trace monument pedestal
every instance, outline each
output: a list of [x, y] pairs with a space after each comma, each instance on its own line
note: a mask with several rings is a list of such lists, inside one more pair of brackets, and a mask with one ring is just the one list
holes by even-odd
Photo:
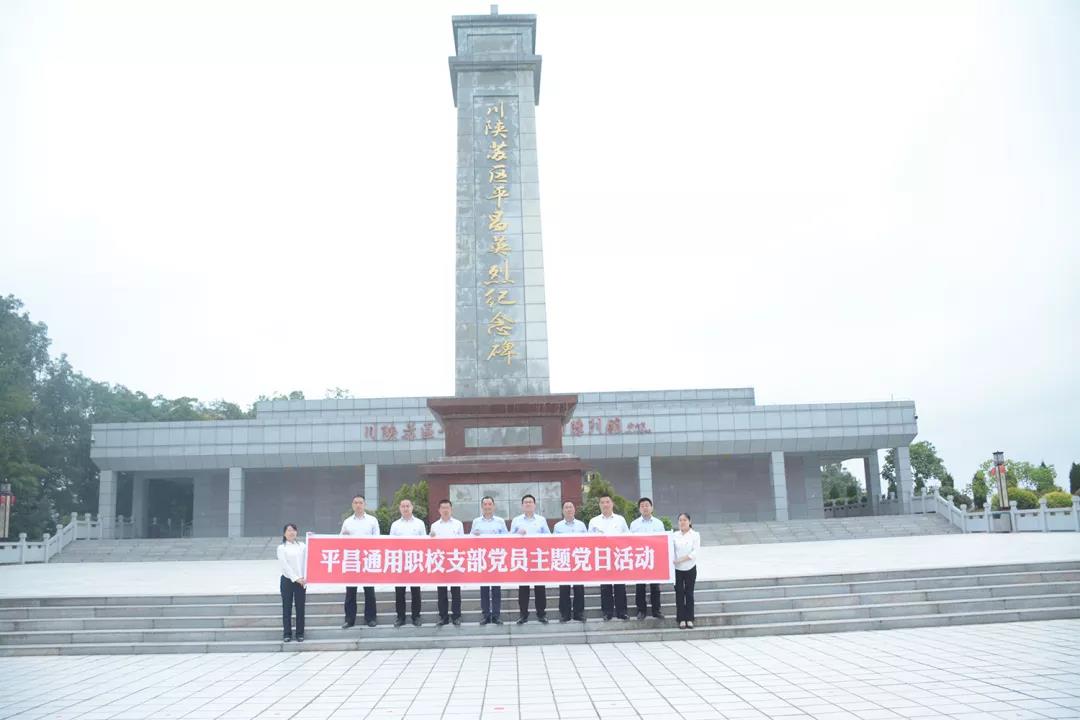
[[421, 467], [421, 474], [428, 482], [429, 516], [434, 519], [440, 499], [449, 498], [454, 502], [454, 516], [466, 523], [468, 529], [472, 519], [480, 514], [479, 499], [488, 494], [496, 499], [496, 515], [510, 518], [520, 512], [520, 497], [529, 492], [537, 498], [538, 512], [554, 523], [561, 515], [561, 502], [570, 500], [580, 507], [583, 465], [579, 458], [562, 450], [563, 429], [573, 414], [577, 401], [577, 395], [539, 395], [527, 396], [429, 399], [427, 405], [445, 431], [446, 456]]

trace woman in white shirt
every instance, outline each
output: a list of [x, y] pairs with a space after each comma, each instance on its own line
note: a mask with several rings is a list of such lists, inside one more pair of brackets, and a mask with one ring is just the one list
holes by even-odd
[[297, 540], [298, 528], [294, 523], [287, 523], [283, 529], [283, 539], [277, 550], [277, 555], [281, 572], [280, 587], [282, 602], [283, 642], [290, 642], [293, 638], [291, 621], [292, 607], [295, 601], [296, 615], [296, 642], [303, 642], [304, 638], [306, 583], [304, 575], [304, 566], [305, 544]]
[[678, 515], [678, 530], [673, 531], [675, 562], [675, 581], [674, 585], [676, 601], [677, 617], [680, 629], [692, 629], [694, 625], [694, 588], [697, 574], [696, 561], [701, 545], [699, 534], [692, 527], [690, 516], [685, 512]]

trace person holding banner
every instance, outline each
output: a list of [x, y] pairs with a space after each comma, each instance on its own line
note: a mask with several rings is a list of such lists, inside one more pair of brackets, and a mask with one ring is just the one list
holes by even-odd
[[[571, 585], [559, 585], [559, 599], [560, 623], [568, 623], [571, 619], [581, 622], [585, 622], [584, 611], [584, 585], [572, 585], [573, 600], [571, 604]], [[568, 534], [582, 534], [587, 533], [587, 528], [583, 522], [575, 518], [576, 508], [573, 502], [568, 500], [564, 502], [562, 507], [563, 519], [554, 525], [553, 533], [557, 535]]]
[[[522, 513], [513, 519], [510, 530], [511, 534], [526, 535], [545, 535], [550, 533], [546, 519], [539, 515], [535, 514], [536, 502], [535, 497], [531, 494], [525, 494], [521, 500]], [[518, 587], [518, 597], [519, 617], [516, 624], [521, 625], [527, 623], [529, 612], [530, 586], [524, 585]], [[546, 613], [546, 586], [537, 584], [534, 588], [535, 595], [537, 618], [542, 624], [547, 624]]]
[[[428, 535], [424, 521], [414, 516], [412, 501], [406, 498], [401, 500], [399, 504], [399, 510], [401, 517], [391, 524], [389, 535], [394, 536], [416, 536], [423, 537]], [[411, 622], [416, 627], [421, 627], [421, 586], [410, 586], [411, 600]], [[405, 624], [405, 586], [395, 586], [395, 601], [396, 619], [393, 627], [398, 628]]]
[[680, 629], [694, 629], [694, 589], [696, 581], [696, 559], [701, 546], [700, 535], [693, 529], [690, 516], [685, 512], [678, 515], [678, 530], [673, 531], [675, 581], [674, 585], [675, 591], [677, 618]]
[[[482, 516], [473, 520], [470, 533], [475, 536], [484, 535], [504, 535], [508, 533], [506, 521], [501, 518], [494, 516], [495, 502], [493, 496], [484, 496], [481, 501]], [[479, 625], [495, 624], [501, 626], [501, 586], [481, 586], [480, 590], [482, 617]]]
[[[594, 517], [590, 520], [588, 528], [590, 533], [599, 533], [609, 535], [629, 534], [629, 529], [624, 517], [613, 513], [614, 504], [611, 495], [604, 493], [599, 498], [599, 503], [601, 514]], [[623, 620], [628, 620], [627, 609], [626, 584], [607, 584], [600, 586], [602, 611], [605, 621], [610, 621], [614, 615]]]
[[[459, 626], [461, 622], [461, 586], [437, 586], [437, 593], [438, 613], [440, 618], [436, 625], [442, 627], [452, 621], [455, 626]], [[452, 502], [448, 499], [442, 499], [439, 504], [439, 512], [440, 518], [431, 524], [430, 533], [431, 538], [459, 536], [465, 535], [462, 521], [452, 518]], [[451, 597], [448, 603], [448, 590]]]
[[[363, 495], [357, 494], [352, 499], [353, 514], [344, 520], [339, 534], [351, 536], [380, 536], [380, 528], [377, 518], [365, 512], [365, 499]], [[357, 586], [346, 586], [346, 594], [344, 604], [345, 621], [341, 627], [345, 629], [355, 626], [357, 611]], [[376, 627], [376, 615], [375, 594], [373, 586], [364, 586], [364, 621], [368, 627]]]
[[295, 603], [296, 613], [296, 642], [304, 642], [306, 583], [304, 576], [304, 560], [305, 544], [297, 540], [298, 528], [294, 523], [284, 525], [282, 541], [277, 550], [277, 556], [281, 572], [280, 587], [282, 602], [283, 642], [291, 642], [293, 638], [291, 620], [293, 603]]
[[[653, 504], [651, 498], [641, 497], [638, 503], [640, 516], [630, 523], [630, 533], [667, 533], [662, 521], [653, 516]], [[636, 597], [637, 619], [643, 621], [646, 617], [646, 587], [648, 587], [651, 610], [651, 617], [658, 619], [664, 619], [661, 610], [661, 598], [660, 585], [656, 583], [637, 583], [636, 588]]]

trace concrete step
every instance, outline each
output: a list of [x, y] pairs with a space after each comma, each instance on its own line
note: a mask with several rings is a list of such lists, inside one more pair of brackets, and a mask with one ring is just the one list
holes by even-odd
[[[930, 625], [965, 622], [1080, 616], [1080, 562], [1028, 563], [979, 568], [955, 568], [703, 582], [696, 594], [697, 628], [690, 637], [727, 637], [742, 634], [789, 633]], [[215, 651], [292, 648], [280, 642], [280, 599], [273, 593], [246, 596], [222, 595], [149, 597], [9, 599], [0, 610], [0, 654], [99, 652], [178, 652], [193, 648]], [[512, 624], [517, 615], [514, 588], [506, 588], [502, 626], [481, 626], [476, 590], [467, 590], [462, 627], [435, 627], [433, 592], [424, 593], [424, 627], [393, 628], [390, 594], [380, 591], [381, 623], [376, 627], [339, 628], [342, 612], [340, 595], [311, 594], [307, 611], [308, 641], [302, 648], [449, 647], [468, 644], [493, 645], [596, 642], [686, 636], [675, 628], [672, 591], [662, 593], [668, 618], [606, 622], [600, 619], [596, 588], [589, 588], [587, 622], [558, 624], [555, 588], [549, 594], [549, 623]]]
[[[730, 591], [713, 589], [695, 592], [696, 604], [701, 608], [715, 606], [719, 611], [732, 612], [763, 610], [793, 610], [871, 604], [989, 599], [1035, 595], [1080, 593], [1080, 571], [1061, 571], [1059, 575], [1073, 578], [1054, 582], [1057, 573], [1040, 573], [1028, 583], [1005, 582], [998, 585], [980, 584], [981, 576], [974, 579], [975, 584], [916, 590], [882, 591], [859, 590], [851, 592], [852, 585], [827, 585], [838, 592], [828, 594], [811, 593], [766, 597], [758, 596], [745, 599], [730, 599]], [[0, 631], [6, 628], [6, 623], [21, 621], [76, 620], [104, 620], [113, 621], [173, 618], [279, 617], [281, 600], [275, 596], [260, 596], [258, 602], [214, 603], [193, 603], [177, 602], [173, 604], [130, 605], [37, 606], [0, 608]], [[343, 611], [341, 597], [310, 595], [306, 604], [307, 617], [325, 616], [340, 617]], [[504, 614], [517, 618], [516, 594], [503, 599]], [[465, 599], [462, 603], [463, 614], [480, 613], [479, 599]], [[422, 595], [423, 606], [431, 612], [435, 604], [434, 592], [427, 592]], [[393, 613], [393, 601], [376, 603], [383, 618]], [[674, 606], [674, 592], [661, 591], [662, 606], [670, 608]], [[586, 594], [586, 604], [598, 615], [598, 595]], [[557, 592], [548, 596], [548, 611], [555, 612], [557, 605]], [[632, 609], [634, 601], [632, 590], [627, 596]], [[819, 586], [793, 586], [815, 590]], [[535, 603], [530, 601], [530, 610], [535, 610]]]
[[[0, 622], [0, 644], [36, 644], [58, 642], [90, 642], [97, 636], [107, 636], [118, 642], [150, 642], [180, 634], [189, 639], [224, 641], [239, 634], [231, 631], [243, 631], [249, 637], [270, 641], [281, 631], [281, 620], [279, 615], [213, 617], [131, 618], [24, 620]], [[697, 621], [700, 625], [742, 625], [936, 614], [1013, 610], [1080, 605], [1080, 593], [1069, 595], [1051, 594], [1016, 597], [931, 602], [863, 603], [792, 610], [769, 610], [761, 609], [727, 612], [717, 603], [696, 603]], [[391, 618], [383, 617], [376, 628], [340, 629], [341, 611], [332, 613], [306, 614], [307, 635], [321, 637], [360, 632], [372, 637], [407, 632], [412, 635], [427, 635], [435, 632], [436, 613], [429, 611], [420, 615], [425, 627], [394, 629]], [[654, 627], [674, 627], [670, 606], [665, 620], [649, 618], [639, 622]], [[481, 618], [479, 611], [461, 615], [463, 624], [478, 624]], [[532, 613], [524, 628], [543, 628]], [[587, 612], [588, 621], [601, 621], [600, 610]], [[558, 610], [553, 608], [549, 615], [549, 625], [558, 624]], [[504, 623], [511, 624], [518, 617], [515, 611], [504, 614]]]
[[719, 545], [814, 541], [876, 537], [896, 537], [920, 535], [952, 534], [961, 532], [945, 518], [936, 514], [906, 515], [748, 522], [695, 524], [704, 545]]
[[591, 624], [571, 623], [566, 625], [571, 629], [556, 633], [523, 631], [517, 626], [502, 626], [495, 631], [475, 632], [482, 629], [474, 626], [444, 626], [433, 636], [415, 636], [369, 637], [361, 633], [356, 637], [310, 640], [303, 643], [283, 643], [280, 639], [213, 642], [188, 639], [183, 641], [150, 643], [98, 642], [59, 644], [0, 645], [0, 656], [170, 653], [385, 650], [552, 644], [581, 644], [691, 640], [734, 637], [838, 632], [970, 624], [1080, 618], [1080, 605], [1022, 610], [1003, 610], [945, 615], [923, 615], [837, 620], [823, 620], [810, 623], [782, 623], [738, 626], [697, 626], [692, 631], [665, 627], [612, 631], [610, 623]]
[[[916, 590], [977, 585], [1023, 584], [1033, 582], [1056, 582], [1080, 579], [1080, 560], [1047, 563], [1027, 563], [992, 566], [973, 566], [819, 575], [771, 577], [697, 582], [697, 594], [717, 589], [728, 592], [727, 599], [740, 599], [740, 594], [750, 592], [751, 596], [792, 597], [800, 595], [825, 595], [837, 592], [860, 592]], [[9, 608], [153, 605], [276, 603], [281, 601], [277, 592], [239, 595], [205, 594], [160, 596], [0, 597], [0, 612]], [[311, 591], [307, 602], [338, 602], [340, 595]], [[395, 602], [393, 589], [376, 590], [376, 600], [381, 605]], [[479, 589], [462, 589], [463, 602], [479, 601]], [[517, 586], [504, 586], [503, 601], [515, 601]], [[586, 597], [599, 597], [599, 588], [586, 587]], [[557, 586], [547, 586], [549, 599], [557, 594]], [[662, 591], [673, 597], [671, 585], [663, 584]], [[630, 585], [627, 592], [633, 594], [634, 586]], [[425, 589], [425, 597], [435, 591]], [[277, 585], [274, 578], [267, 585]], [[980, 578], [971, 583], [970, 577]]]

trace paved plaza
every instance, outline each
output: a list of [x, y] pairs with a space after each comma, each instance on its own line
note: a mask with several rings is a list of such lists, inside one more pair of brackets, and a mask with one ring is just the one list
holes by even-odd
[[[1080, 560], [1080, 533], [994, 534], [941, 535], [703, 547], [698, 562], [698, 581], [928, 569], [945, 567], [999, 565], [1012, 563], [1073, 561]], [[180, 560], [137, 563], [35, 564], [0, 566], [0, 598], [69, 596], [80, 597], [123, 595], [197, 595], [277, 592], [280, 572], [277, 560], [185, 561]], [[326, 585], [312, 587], [310, 594], [341, 594], [344, 586]]]
[[357, 720], [382, 718], [410, 720], [644, 718], [786, 718], [873, 720], [888, 718], [1080, 718], [1080, 620], [816, 635], [595, 646], [561, 646], [287, 654], [42, 657], [0, 659], [0, 720], [246, 719]]

